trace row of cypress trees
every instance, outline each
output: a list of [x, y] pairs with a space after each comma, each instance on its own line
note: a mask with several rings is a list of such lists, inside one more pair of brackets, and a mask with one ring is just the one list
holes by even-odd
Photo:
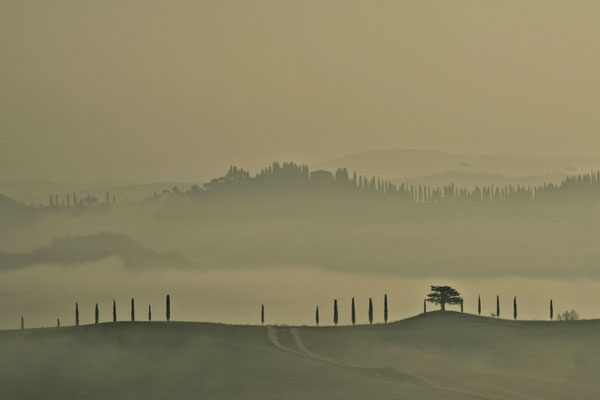
[[[336, 327], [339, 321], [339, 317], [338, 304], [337, 299], [334, 299], [333, 312], [333, 321]], [[352, 325], [356, 325], [356, 313], [355, 298], [353, 297], [351, 301], [351, 319]], [[373, 303], [372, 298], [369, 298], [368, 315], [369, 324], [372, 324], [374, 319]], [[388, 321], [388, 301], [387, 294], [384, 294], [384, 308], [383, 306], [384, 322], [387, 323]], [[317, 305], [315, 316], [315, 320], [317, 327], [319, 324], [319, 308]]]
[[[513, 300], [513, 317], [515, 321], [518, 317], [518, 310], [517, 297], [515, 296]], [[553, 306], [553, 301], [554, 300], [550, 299], [549, 304], [549, 314], [550, 320], [553, 320], [554, 311]], [[496, 303], [496, 312], [495, 316], [499, 318], [501, 310], [500, 307], [500, 301], [499, 296], [497, 296]], [[478, 315], [481, 315], [482, 308], [481, 303], [481, 298], [482, 297], [478, 296]], [[461, 305], [461, 313], [462, 311], [462, 302]]]
[[[171, 308], [170, 295], [167, 294], [166, 299], [166, 320], [170, 322], [171, 312]], [[79, 305], [77, 301], [75, 304], [75, 326], [80, 326], [80, 318]], [[117, 309], [116, 302], [113, 298], [112, 317], [112, 322], [117, 322]], [[131, 321], [135, 321], [135, 301], [133, 297], [131, 300], [131, 306], [130, 310], [131, 314]], [[99, 323], [99, 306], [97, 302], [95, 305], [94, 321], [95, 325]], [[148, 307], [148, 321], [152, 321], [152, 309], [150, 304]], [[24, 318], [22, 315], [21, 320], [21, 330], [24, 330]], [[60, 322], [60, 318], [57, 318], [57, 328], [60, 328], [61, 324]]]
[[[334, 299], [333, 312], [333, 323], [337, 326], [339, 319], [338, 304], [337, 299]], [[351, 320], [353, 326], [356, 322], [356, 315], [355, 298], [353, 297], [351, 301]], [[373, 324], [373, 305], [372, 298], [369, 298], [368, 316], [369, 324]], [[387, 293], [384, 296], [384, 322], [388, 323], [388, 310]], [[513, 302], [513, 319], [517, 321], [518, 313], [517, 298], [515, 295]], [[499, 296], [497, 296], [495, 317], [500, 317], [500, 301]], [[317, 327], [320, 323], [319, 308], [317, 305], [315, 313], [315, 320]], [[261, 305], [261, 324], [264, 324], [265, 320], [265, 316], [264, 305]], [[481, 315], [482, 310], [481, 297], [478, 295], [478, 315]], [[550, 298], [550, 320], [553, 320], [553, 300]], [[464, 312], [464, 303], [461, 298], [460, 307], [460, 313]], [[424, 301], [424, 313], [427, 313], [426, 301]]]
[[[338, 303], [336, 298], [334, 299], [333, 312], [333, 321], [336, 326], [339, 321]], [[351, 301], [351, 317], [352, 325], [355, 325], [356, 321], [356, 317], [355, 298], [353, 297]], [[369, 298], [368, 318], [371, 325], [373, 322], [373, 305], [372, 298]], [[388, 308], [387, 294], [384, 295], [384, 320], [386, 324], [388, 321]], [[265, 313], [264, 304], [261, 304], [261, 309], [260, 314], [261, 324], [264, 324], [265, 320]], [[315, 322], [318, 327], [320, 320], [319, 312], [319, 308], [317, 305], [315, 313]]]
[[[338, 304], [337, 299], [334, 299], [333, 312], [333, 323], [337, 326], [339, 319]], [[356, 315], [355, 298], [353, 297], [351, 301], [351, 319], [352, 325], [356, 325]], [[166, 320], [170, 322], [171, 312], [171, 308], [170, 295], [166, 295]], [[384, 307], [383, 311], [384, 317], [384, 322], [388, 323], [388, 303], [387, 294], [384, 294]], [[373, 305], [372, 298], [369, 298], [368, 314], [369, 324], [373, 324]], [[513, 302], [513, 318], [516, 320], [518, 316], [517, 297], [515, 296]], [[75, 304], [75, 325], [79, 326], [80, 322], [79, 313], [79, 306], [77, 302]], [[113, 298], [113, 303], [112, 312], [113, 322], [117, 322], [117, 311], [116, 302]], [[135, 321], [135, 301], [133, 297], [131, 300], [131, 321]], [[261, 309], [260, 314], [261, 324], [265, 323], [265, 311], [264, 304], [261, 304]], [[499, 296], [497, 296], [495, 317], [500, 317], [500, 301]], [[99, 324], [99, 307], [97, 302], [95, 305], [95, 324]], [[319, 308], [317, 305], [315, 315], [315, 320], [317, 327], [320, 323]], [[482, 309], [481, 300], [481, 296], [478, 296], [478, 315], [481, 315]], [[549, 308], [550, 306], [550, 319], [553, 320], [553, 300], [550, 299]], [[151, 304], [148, 307], [148, 321], [152, 321], [152, 313]], [[24, 318], [22, 315], [21, 320], [21, 330], [24, 330]], [[463, 302], [461, 298], [460, 307], [461, 313], [464, 311]], [[60, 319], [57, 317], [57, 327], [60, 328]], [[424, 305], [424, 313], [427, 312], [425, 300]]]

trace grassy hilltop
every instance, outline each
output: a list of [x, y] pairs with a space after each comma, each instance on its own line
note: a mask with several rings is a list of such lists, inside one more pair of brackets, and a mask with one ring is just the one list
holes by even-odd
[[0, 332], [0, 399], [264, 399], [399, 399], [533, 399], [596, 398], [600, 390], [600, 320], [569, 322], [516, 322], [449, 312], [429, 313], [386, 325], [329, 327], [249, 326], [175, 322], [123, 322], [75, 327], [51, 328]]

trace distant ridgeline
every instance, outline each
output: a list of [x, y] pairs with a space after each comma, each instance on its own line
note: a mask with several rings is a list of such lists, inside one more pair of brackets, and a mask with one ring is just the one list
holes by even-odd
[[[346, 168], [340, 168], [334, 173], [323, 170], [310, 171], [307, 165], [274, 162], [271, 166], [264, 168], [254, 176], [244, 169], [232, 166], [224, 176], [212, 180], [202, 185], [192, 185], [186, 192], [177, 187], [154, 194], [154, 198], [166, 195], [198, 195], [202, 194], [232, 192], [315, 191], [347, 194], [360, 193], [394, 197], [404, 201], [421, 202], [448, 202], [452, 201], [471, 202], [525, 201], [559, 199], [570, 199], [579, 200], [589, 198], [600, 198], [600, 171], [587, 174], [569, 176], [559, 184], [546, 184], [535, 186], [508, 185], [504, 186], [486, 186], [471, 188], [462, 188], [451, 184], [440, 187], [434, 186], [406, 184], [396, 184], [374, 176], [366, 177], [353, 172], [351, 176]], [[49, 207], [78, 207], [93, 206], [102, 204], [109, 205], [116, 203], [115, 197], [106, 192], [106, 203], [101, 203], [97, 198], [91, 197], [77, 199], [75, 195], [66, 194], [60, 201], [58, 195], [50, 195]]]

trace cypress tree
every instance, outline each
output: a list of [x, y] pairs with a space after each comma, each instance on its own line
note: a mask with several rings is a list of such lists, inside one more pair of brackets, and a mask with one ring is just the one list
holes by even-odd
[[116, 302], [113, 298], [113, 322], [116, 322], [117, 320], [117, 315]]
[[518, 319], [517, 318], [517, 300], [515, 295], [513, 303], [514, 315], [514, 320]]
[[388, 307], [387, 294], [384, 294], [384, 322], [387, 323], [388, 321]]
[[368, 311], [369, 315], [369, 323], [372, 324], [373, 320], [373, 307], [372, 300], [373, 299], [369, 298], [369, 307]]
[[261, 324], [264, 325], [264, 305], [261, 304]]
[[149, 305], [148, 308], [148, 321], [151, 321], [152, 319], [151, 305]]
[[338, 312], [337, 299], [334, 299], [334, 310], [333, 321], [336, 326], [337, 326], [338, 322]]
[[481, 315], [481, 300], [479, 295], [478, 300], [478, 315]]
[[22, 315], [21, 318], [21, 330], [24, 330], [24, 319]]
[[78, 304], [76, 301], [75, 314], [75, 320], [76, 326], [79, 326], [79, 309]]
[[57, 328], [60, 328], [60, 320], [61, 319], [57, 318]]
[[500, 318], [500, 306], [499, 297], [497, 294], [497, 308], [496, 317]]
[[461, 297], [460, 306], [460, 312], [462, 313], [464, 312], [464, 308], [463, 304], [464, 302], [462, 298]]
[[98, 324], [99, 320], [99, 310], [98, 305], [96, 302], [95, 309], [95, 324]]
[[132, 298], [131, 301], [131, 321], [135, 321], [135, 307], [134, 298]]
[[170, 296], [171, 295], [167, 294], [166, 299], [166, 317], [167, 321], [170, 321], [171, 313], [171, 307]]
[[355, 299], [353, 296], [352, 300], [351, 309], [351, 317], [352, 325], [355, 325]]
[[554, 319], [553, 318], [553, 302], [551, 298], [550, 303], [550, 320]]
[[424, 300], [423, 305], [424, 309], [423, 307], [423, 311], [424, 313], [428, 312], [426, 310], [426, 300]]
[[316, 326], [319, 326], [319, 309], [317, 305], [315, 315]]

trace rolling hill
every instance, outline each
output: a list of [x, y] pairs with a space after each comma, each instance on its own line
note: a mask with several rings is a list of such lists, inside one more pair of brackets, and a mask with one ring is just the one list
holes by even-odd
[[0, 397], [8, 399], [196, 399], [200, 398], [221, 399], [435, 399], [594, 399], [600, 391], [597, 377], [600, 372], [600, 320], [568, 322], [516, 322], [449, 312], [429, 313], [386, 325], [329, 327], [252, 326], [175, 322], [123, 322], [73, 327], [0, 332]]

